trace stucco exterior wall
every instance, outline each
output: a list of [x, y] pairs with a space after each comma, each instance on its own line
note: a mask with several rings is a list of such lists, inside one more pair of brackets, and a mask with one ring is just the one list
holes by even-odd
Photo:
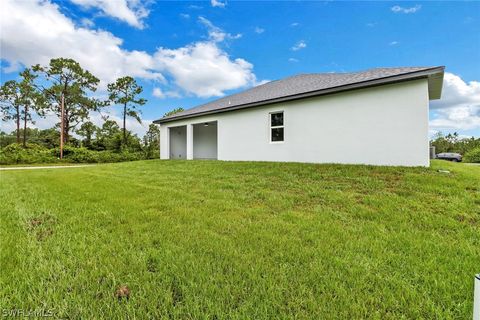
[[170, 151], [169, 159], [181, 159], [186, 160], [186, 127], [173, 127], [169, 129], [170, 143], [169, 147]]
[[[218, 132], [218, 160], [276, 161], [386, 165], [429, 166], [428, 129], [428, 84], [426, 79], [411, 81], [293, 101], [169, 122], [161, 125], [161, 159], [169, 159], [167, 127], [185, 125], [217, 120]], [[284, 111], [285, 139], [284, 143], [270, 143], [269, 113], [274, 111]]]
[[193, 159], [217, 159], [217, 123], [211, 123], [207, 126], [203, 124], [193, 125]]

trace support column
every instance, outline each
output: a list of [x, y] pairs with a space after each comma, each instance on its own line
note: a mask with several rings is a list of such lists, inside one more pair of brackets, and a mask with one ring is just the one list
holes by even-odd
[[161, 125], [160, 128], [160, 158], [163, 159], [170, 159], [170, 129], [165, 125]]
[[[167, 148], [165, 143], [162, 143], [162, 139], [165, 134], [169, 131], [168, 128], [162, 130], [162, 128], [163, 127], [159, 126], [160, 127], [158, 139], [159, 146], [159, 158], [161, 159], [165, 157], [163, 156], [162, 155], [162, 144], [164, 144], [164, 148]], [[169, 137], [167, 141], [169, 142]], [[162, 131], [164, 131], [163, 135], [162, 132]]]
[[187, 142], [186, 153], [187, 151], [186, 159], [188, 160], [192, 160], [193, 158], [193, 125], [191, 124], [187, 124], [186, 127], [186, 134]]

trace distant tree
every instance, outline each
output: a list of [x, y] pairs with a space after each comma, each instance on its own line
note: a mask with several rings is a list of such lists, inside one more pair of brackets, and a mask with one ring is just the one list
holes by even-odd
[[98, 127], [94, 125], [91, 121], [87, 121], [82, 124], [79, 129], [75, 130], [77, 134], [83, 137], [85, 137], [84, 141], [85, 147], [90, 148], [91, 148], [92, 144], [92, 138], [97, 131]]
[[0, 88], [0, 109], [2, 113], [2, 121], [14, 120], [16, 124], [16, 129], [17, 137], [16, 142], [20, 144], [20, 132], [21, 110], [22, 99], [21, 98], [20, 86], [18, 82], [14, 80], [9, 80], [3, 84]]
[[[27, 131], [26, 135], [28, 138], [28, 142], [32, 144], [37, 144], [49, 149], [55, 148], [59, 146], [59, 136], [58, 128], [51, 128], [42, 130], [37, 128], [29, 128], [27, 127], [26, 131]], [[3, 135], [3, 141], [1, 141], [0, 146], [3, 147], [10, 144], [15, 142], [15, 137], [17, 133], [16, 129], [9, 134]], [[22, 127], [19, 131], [19, 135], [22, 136], [24, 135], [24, 130]]]
[[90, 111], [96, 111], [105, 104], [96, 99], [92, 98], [88, 96], [88, 91], [93, 92], [95, 91], [100, 80], [88, 71], [83, 69], [78, 62], [72, 59], [62, 58], [51, 59], [48, 66], [35, 65], [32, 69], [36, 72], [44, 75], [45, 79], [50, 85], [49, 87], [39, 86], [43, 92], [50, 109], [61, 119], [62, 115], [61, 111], [62, 97], [64, 98], [64, 112], [63, 119], [64, 127], [60, 129], [63, 130], [64, 142], [68, 143], [70, 136], [70, 132], [80, 123], [88, 117]]
[[100, 133], [101, 135], [112, 136], [120, 131], [120, 129], [118, 125], [115, 121], [111, 120], [106, 120], [100, 129]]
[[28, 68], [19, 74], [23, 79], [19, 82], [13, 80], [7, 81], [0, 89], [0, 97], [2, 116], [2, 121], [15, 120], [16, 126], [17, 143], [20, 143], [20, 134], [21, 136], [20, 123], [23, 119], [23, 146], [26, 147], [26, 142], [27, 126], [28, 122], [32, 122], [32, 113], [35, 112], [43, 117], [44, 101], [42, 94], [36, 89], [33, 82], [36, 77]]
[[165, 117], [173, 115], [180, 112], [184, 111], [184, 109], [180, 107], [178, 108], [176, 108], [170, 111], [165, 113], [164, 116]]
[[160, 130], [158, 126], [153, 123], [149, 125], [149, 129], [146, 133], [144, 137], [144, 144], [146, 149], [147, 157], [147, 158], [151, 158], [154, 157], [155, 153], [159, 153], [160, 146], [159, 148], [159, 146]]
[[127, 130], [127, 141], [126, 145], [123, 141], [123, 133], [122, 131], [122, 136], [116, 136], [117, 141], [116, 146], [117, 146], [115, 150], [117, 151], [121, 151], [126, 149], [127, 151], [134, 152], [142, 151], [142, 142], [140, 138], [135, 134], [132, 132]]
[[439, 131], [433, 138], [430, 142], [435, 148], [436, 153], [450, 152], [454, 152], [462, 154], [462, 155], [475, 148], [480, 147], [480, 138], [476, 138], [472, 137], [468, 138], [461, 138], [457, 132], [451, 133], [444, 135]]
[[21, 114], [21, 116], [24, 122], [23, 133], [23, 146], [26, 147], [27, 133], [27, 123], [30, 122], [35, 123], [32, 119], [32, 113], [34, 112], [40, 116], [44, 117], [45, 113], [45, 100], [42, 94], [34, 85], [34, 81], [37, 75], [33, 74], [30, 69], [26, 68], [23, 72], [19, 73], [23, 80], [19, 84], [20, 89], [21, 101], [23, 108]]
[[92, 143], [92, 147], [97, 150], [117, 150], [117, 145], [115, 141], [115, 137], [121, 135], [120, 127], [118, 125], [115, 121], [107, 119], [103, 124], [102, 127], [98, 128], [95, 133], [96, 139]]
[[126, 120], [126, 116], [132, 117], [141, 123], [141, 119], [140, 116], [141, 112], [138, 107], [145, 104], [146, 100], [142, 98], [137, 98], [138, 95], [142, 93], [143, 89], [136, 83], [135, 79], [129, 76], [125, 76], [117, 79], [115, 83], [108, 84], [109, 100], [115, 104], [122, 105], [123, 107], [122, 115], [123, 119], [123, 125], [122, 129], [123, 133], [123, 141], [126, 145], [127, 141]]
[[0, 148], [2, 148], [9, 145], [10, 144], [14, 143], [16, 141], [14, 135], [12, 134], [16, 132], [15, 131], [9, 134], [5, 132], [0, 130]]
[[32, 129], [28, 129], [29, 133], [29, 141], [33, 143], [40, 144], [49, 149], [58, 147], [59, 145], [60, 134], [59, 133], [58, 128], [52, 128], [41, 130], [34, 128], [36, 129]]

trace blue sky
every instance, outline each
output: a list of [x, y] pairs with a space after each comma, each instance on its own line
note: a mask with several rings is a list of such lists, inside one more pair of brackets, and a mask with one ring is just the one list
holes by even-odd
[[[188, 108], [261, 83], [299, 73], [332, 72], [348, 72], [377, 67], [400, 66], [446, 66], [444, 100], [431, 103], [430, 119], [431, 132], [458, 132], [463, 135], [480, 137], [480, 2], [412, 2], [396, 1], [374, 2], [251, 2], [213, 0], [208, 2], [151, 1], [127, 0], [16, 1], [6, 0], [1, 6], [2, 40], [2, 82], [15, 77], [22, 66], [37, 63], [46, 64], [51, 57], [61, 56], [74, 58], [102, 80], [103, 87], [117, 76], [133, 75], [144, 88], [144, 96], [149, 102], [142, 108], [145, 125], [176, 107]], [[37, 121], [39, 127], [49, 127], [55, 119]], [[145, 129], [131, 121], [130, 127], [141, 135]], [[120, 113], [113, 107], [109, 112], [114, 120]], [[97, 94], [101, 96], [104, 92], [102, 85]], [[3, 129], [9, 129], [8, 124], [2, 124]], [[100, 118], [92, 115], [93, 120]]]

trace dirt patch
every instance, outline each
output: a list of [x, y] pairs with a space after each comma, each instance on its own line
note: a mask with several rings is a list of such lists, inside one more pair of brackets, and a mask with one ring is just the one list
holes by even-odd
[[152, 256], [149, 256], [146, 261], [146, 267], [148, 272], [154, 273], [158, 271], [158, 266], [159, 262], [157, 258]]
[[124, 299], [128, 301], [130, 297], [130, 289], [126, 286], [120, 286], [115, 292], [115, 297], [119, 300], [117, 301], [121, 301]]
[[42, 213], [27, 220], [27, 231], [33, 235], [39, 241], [43, 241], [49, 237], [54, 234], [54, 228], [57, 223], [57, 219], [53, 215], [43, 212]]
[[480, 188], [479, 188], [475, 186], [466, 186], [465, 189], [467, 192], [476, 193], [480, 193]]
[[476, 226], [478, 224], [478, 220], [474, 217], [471, 217], [463, 215], [457, 215], [456, 219], [458, 220], [456, 221], [474, 226]]
[[172, 302], [173, 306], [175, 306], [183, 301], [184, 297], [183, 298], [183, 293], [182, 289], [178, 280], [174, 277], [172, 280], [171, 285]]

